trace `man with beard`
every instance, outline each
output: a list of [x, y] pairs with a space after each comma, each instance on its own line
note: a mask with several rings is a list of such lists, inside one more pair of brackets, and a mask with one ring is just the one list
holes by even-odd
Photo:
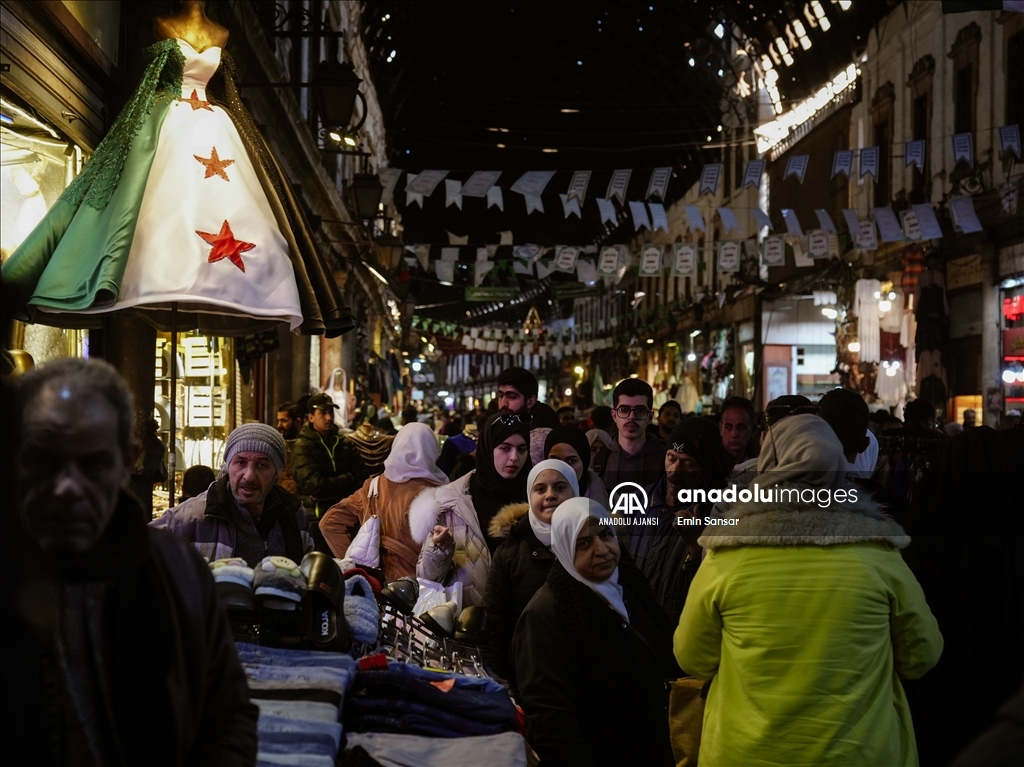
[[298, 488], [291, 469], [291, 453], [302, 426], [303, 418], [300, 406], [296, 403], [287, 402], [282, 404], [277, 408], [276, 423], [276, 428], [285, 440], [286, 446], [286, 459], [285, 466], [278, 476], [277, 484], [292, 494], [298, 495]]
[[658, 412], [657, 423], [648, 427], [648, 431], [651, 435], [667, 441], [670, 437], [672, 432], [682, 419], [683, 415], [681, 407], [677, 401], [673, 400], [668, 400], [659, 408]]
[[283, 437], [273, 428], [264, 424], [250, 423], [237, 427], [228, 438], [225, 450], [225, 464], [220, 477], [208, 490], [170, 510], [151, 525], [164, 528], [188, 541], [209, 561], [233, 557], [242, 557], [250, 567], [255, 567], [267, 556], [285, 556], [297, 563], [314, 547], [307, 529], [306, 514], [298, 498], [274, 483], [285, 463], [286, 447]]
[[505, 369], [499, 375], [497, 381], [497, 401], [500, 412], [518, 414], [523, 421], [530, 424], [531, 428], [554, 428], [559, 425], [558, 417], [553, 409], [543, 402], [538, 402], [539, 385], [535, 376], [526, 369], [514, 366]]
[[703, 518], [711, 509], [711, 502], [693, 503], [680, 500], [680, 491], [708, 490], [722, 487], [724, 483], [724, 470], [721, 460], [721, 439], [715, 423], [707, 418], [692, 417], [682, 421], [672, 432], [664, 458], [665, 476], [645, 489], [648, 500], [646, 519], [657, 519], [657, 525], [633, 525], [626, 546], [636, 565], [647, 578], [656, 598], [673, 623], [678, 622], [690, 584], [701, 562], [701, 549], [696, 542], [703, 529]]

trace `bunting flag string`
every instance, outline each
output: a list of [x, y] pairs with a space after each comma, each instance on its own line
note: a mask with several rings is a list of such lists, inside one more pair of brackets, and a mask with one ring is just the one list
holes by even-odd
[[654, 203], [652, 202], [648, 204], [651, 215], [651, 226], [653, 231], [657, 231], [660, 229], [668, 233], [669, 229], [667, 214], [662, 203]]
[[760, 187], [761, 178], [764, 172], [765, 164], [765, 160], [752, 160], [747, 162], [741, 187], [752, 187], [756, 189]]
[[462, 208], [462, 182], [450, 179], [445, 179], [446, 191], [446, 199], [445, 208], [449, 207], [454, 204], [461, 210]]
[[784, 180], [794, 175], [801, 184], [804, 182], [809, 161], [809, 155], [797, 155], [789, 158], [787, 164], [784, 176]]
[[904, 149], [904, 167], [909, 167], [915, 164], [919, 171], [924, 172], [925, 153], [926, 141], [922, 139], [917, 141], [906, 142]]
[[501, 174], [501, 171], [476, 171], [470, 177], [462, 186], [462, 195], [467, 197], [480, 198], [487, 197], [490, 190], [494, 186]]
[[[591, 175], [591, 171], [576, 171], [573, 175], [564, 198], [577, 202], [577, 212], [579, 209], [578, 205], [584, 202]], [[565, 204], [563, 199], [563, 205]]]
[[879, 169], [880, 152], [878, 147], [869, 147], [861, 150], [860, 155], [859, 178], [862, 179], [869, 174], [877, 182]]
[[634, 224], [635, 230], [639, 231], [644, 228], [650, 229], [651, 227], [646, 207], [643, 202], [631, 201], [629, 205], [630, 210]]
[[698, 196], [702, 196], [707, 193], [714, 197], [717, 196], [724, 165], [719, 163], [705, 165], [702, 172], [699, 188]]
[[646, 199], [650, 200], [656, 196], [663, 203], [667, 200], [667, 187], [672, 175], [672, 167], [662, 167], [660, 168], [655, 168], [652, 174], [647, 188]]
[[614, 172], [611, 179], [606, 193], [605, 198], [609, 200], [618, 198], [620, 205], [625, 205], [626, 190], [633, 170], [625, 169], [621, 169]]

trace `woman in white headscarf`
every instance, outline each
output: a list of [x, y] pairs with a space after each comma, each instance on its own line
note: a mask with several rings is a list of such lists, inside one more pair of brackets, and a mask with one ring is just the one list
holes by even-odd
[[496, 549], [489, 571], [484, 601], [488, 622], [488, 645], [484, 651], [484, 660], [488, 667], [515, 688], [515, 669], [510, 650], [513, 632], [522, 611], [546, 580], [554, 559], [551, 550], [551, 518], [556, 508], [564, 501], [579, 495], [578, 480], [572, 467], [561, 460], [540, 460], [529, 473], [527, 482], [528, 502], [510, 504], [502, 508], [492, 520], [489, 531], [492, 537], [506, 539]]
[[918, 764], [913, 725], [900, 679], [920, 677], [937, 662], [944, 643], [920, 586], [899, 553], [910, 541], [902, 529], [866, 494], [847, 483], [848, 464], [842, 446], [831, 427], [817, 415], [792, 415], [771, 427], [762, 445], [756, 482], [759, 497], [731, 505], [729, 525], [708, 526], [697, 543], [709, 551], [691, 584], [674, 639], [675, 656], [681, 667], [698, 679], [713, 679], [706, 702], [699, 758], [701, 766], [740, 765], [759, 767], [790, 765], [886, 765], [910, 767]]
[[655, 599], [644, 577], [627, 561], [621, 560], [619, 544], [607, 510], [587, 498], [573, 498], [559, 505], [551, 520], [551, 549], [556, 558], [546, 582], [524, 610], [515, 630], [513, 645], [521, 702], [528, 720], [527, 739], [545, 764], [603, 766], [634, 764], [656, 767], [674, 765], [669, 735], [666, 680], [679, 676], [670, 647], [671, 625]]
[[380, 537], [383, 560], [380, 565], [388, 582], [404, 576], [416, 577], [416, 565], [420, 550], [410, 531], [409, 514], [412, 509], [421, 507], [433, 509], [433, 489], [448, 483], [448, 479], [436, 465], [438, 450], [436, 437], [429, 426], [419, 423], [409, 423], [402, 427], [395, 438], [382, 475], [367, 480], [360, 489], [328, 510], [320, 520], [319, 527], [335, 556], [344, 559], [359, 527], [376, 514], [380, 524]]

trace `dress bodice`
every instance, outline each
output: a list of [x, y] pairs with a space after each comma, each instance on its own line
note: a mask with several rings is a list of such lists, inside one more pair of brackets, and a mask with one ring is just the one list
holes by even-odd
[[221, 59], [222, 49], [216, 46], [209, 48], [202, 52], [197, 52], [187, 41], [180, 39], [176, 39], [185, 61], [183, 74], [182, 87], [183, 95], [187, 97], [195, 89], [200, 90], [199, 97], [205, 97], [205, 88], [219, 66]]

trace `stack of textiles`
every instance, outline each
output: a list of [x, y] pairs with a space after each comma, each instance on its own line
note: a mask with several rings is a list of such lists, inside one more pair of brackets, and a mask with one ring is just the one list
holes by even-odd
[[346, 693], [356, 673], [357, 664], [350, 656], [335, 653], [267, 648], [238, 642], [237, 649], [246, 674], [252, 700], [259, 708], [257, 766], [264, 767], [275, 765], [302, 765], [306, 767], [333, 767], [341, 745], [342, 731], [340, 716]]
[[348, 750], [342, 757], [339, 765], [367, 765], [367, 761], [358, 757], [361, 751], [381, 767], [479, 767], [484, 764], [490, 767], [528, 767], [525, 742], [521, 735], [509, 731], [496, 735], [458, 738], [433, 738], [422, 736], [385, 733], [349, 733], [348, 738]]
[[425, 669], [414, 665], [387, 659], [383, 656], [373, 656], [360, 660], [360, 669], [345, 700], [344, 723], [348, 732], [398, 733], [444, 738], [490, 735], [520, 730], [517, 711], [504, 687], [489, 677], [477, 677]]

